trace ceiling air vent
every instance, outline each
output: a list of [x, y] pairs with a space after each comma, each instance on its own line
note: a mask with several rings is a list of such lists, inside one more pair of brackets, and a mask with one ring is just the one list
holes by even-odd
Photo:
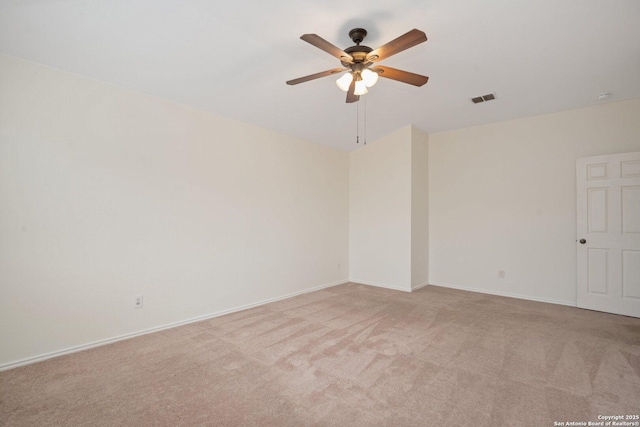
[[494, 100], [495, 98], [495, 94], [487, 94], [487, 95], [476, 97], [471, 99], [471, 101], [475, 104], [487, 101]]

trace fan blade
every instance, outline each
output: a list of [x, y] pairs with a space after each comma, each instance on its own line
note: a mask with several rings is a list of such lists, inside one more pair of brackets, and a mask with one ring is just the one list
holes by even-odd
[[366, 62], [380, 61], [400, 52], [424, 42], [428, 40], [425, 33], [417, 29], [413, 29], [405, 34], [378, 48], [369, 53], [366, 57]]
[[398, 81], [416, 86], [422, 86], [427, 83], [429, 77], [413, 73], [384, 66], [376, 66], [372, 71], [378, 71], [380, 77], [392, 79]]
[[346, 103], [353, 103], [358, 101], [359, 100], [359, 96], [355, 94], [355, 78], [351, 83], [348, 92], [347, 91]]
[[336, 68], [329, 70], [325, 71], [302, 77], [296, 79], [290, 80], [285, 83], [288, 85], [294, 85], [312, 80], [324, 77], [342, 72], [348, 69]]
[[352, 56], [343, 51], [334, 45], [315, 34], [303, 34], [300, 38], [305, 41], [337, 58], [341, 61], [349, 63], [353, 63], [353, 59]]

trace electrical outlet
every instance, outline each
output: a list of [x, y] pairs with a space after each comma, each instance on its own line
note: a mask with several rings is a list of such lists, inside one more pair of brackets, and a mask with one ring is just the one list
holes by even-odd
[[505, 277], [505, 270], [498, 270], [498, 278], [504, 279]]
[[134, 307], [132, 308], [143, 308], [143, 295], [138, 295], [134, 297]]
[[338, 265], [338, 270], [340, 270], [340, 266], [341, 267], [339, 262]]

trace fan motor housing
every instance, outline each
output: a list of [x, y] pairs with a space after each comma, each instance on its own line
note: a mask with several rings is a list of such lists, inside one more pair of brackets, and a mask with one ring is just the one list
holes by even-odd
[[[356, 45], [345, 49], [344, 52], [350, 55], [353, 59], [355, 63], [361, 63], [365, 61], [366, 55], [372, 51], [373, 49], [367, 46], [360, 46], [360, 44], [364, 39], [367, 35], [367, 31], [362, 28], [354, 28], [349, 32], [349, 36]], [[342, 65], [346, 67], [351, 67], [351, 62], [341, 61]]]
[[[355, 45], [357, 46], [352, 46], [344, 50], [344, 52], [350, 54], [353, 59], [355, 63], [364, 62], [367, 54], [371, 52], [373, 49], [367, 46]], [[341, 61], [342, 65], [348, 68], [351, 64], [347, 62]]]

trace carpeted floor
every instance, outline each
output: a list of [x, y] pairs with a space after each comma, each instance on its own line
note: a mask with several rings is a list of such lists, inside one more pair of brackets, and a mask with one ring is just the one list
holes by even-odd
[[640, 414], [640, 319], [625, 317], [561, 306], [433, 287], [407, 293], [348, 283], [252, 309], [7, 371], [0, 373], [0, 426], [192, 426], [196, 425], [255, 426], [554, 426], [554, 422], [598, 421], [598, 415]]

